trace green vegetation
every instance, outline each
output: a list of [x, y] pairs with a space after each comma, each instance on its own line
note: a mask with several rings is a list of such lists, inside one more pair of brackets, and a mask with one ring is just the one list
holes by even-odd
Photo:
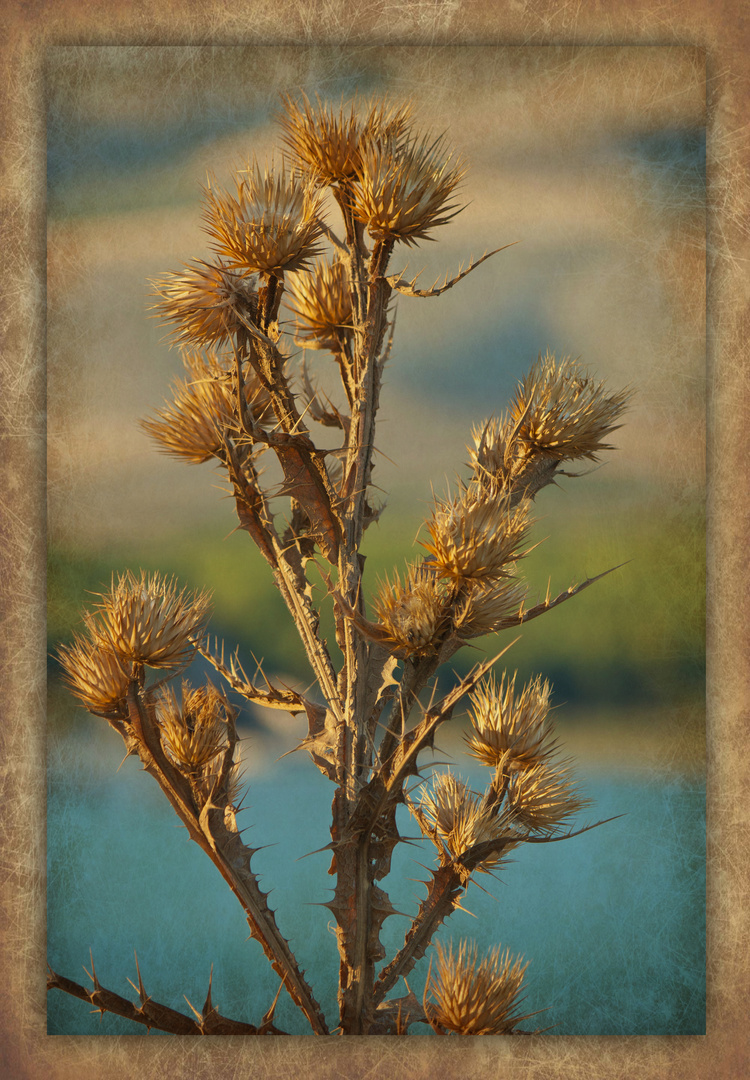
[[[549, 574], [553, 595], [586, 577], [625, 563], [602, 583], [596, 583], [574, 604], [565, 604], [545, 619], [536, 620], [515, 631], [479, 640], [479, 647], [488, 652], [519, 634], [507, 663], [524, 677], [538, 670], [543, 656], [543, 674], [553, 680], [556, 701], [574, 705], [649, 706], [698, 699], [703, 695], [704, 661], [704, 533], [701, 507], [656, 517], [651, 507], [623, 509], [612, 496], [602, 493], [585, 501], [583, 485], [575, 491], [577, 515], [572, 519], [565, 513], [569, 498], [562, 492], [545, 493], [543, 516], [533, 539], [543, 541], [527, 556], [524, 574], [532, 584], [529, 604], [544, 596]], [[212, 621], [212, 632], [239, 643], [241, 655], [249, 669], [254, 655], [268, 673], [308, 683], [310, 674], [296, 631], [257, 552], [240, 532], [228, 535], [214, 527], [153, 547], [148, 544], [86, 555], [53, 548], [49, 554], [49, 647], [68, 639], [80, 620], [81, 597], [109, 586], [112, 575], [128, 566], [175, 575], [189, 588], [210, 587], [221, 622]], [[365, 547], [370, 587], [407, 557], [419, 526], [419, 517], [392, 513], [385, 524], [369, 530]], [[451, 664], [461, 675], [476, 660], [476, 651], [467, 650]], [[323, 624], [328, 641], [334, 642], [330, 605], [323, 605]], [[309, 574], [321, 594], [326, 585], [313, 571]]]

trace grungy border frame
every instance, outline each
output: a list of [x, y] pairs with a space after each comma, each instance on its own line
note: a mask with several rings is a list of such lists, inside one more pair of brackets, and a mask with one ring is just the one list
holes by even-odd
[[[555, 1077], [738, 1077], [750, 1070], [746, 1006], [750, 989], [750, 931], [747, 908], [747, 761], [748, 707], [747, 563], [744, 554], [750, 514], [744, 488], [748, 443], [744, 422], [748, 347], [747, 275], [750, 147], [746, 121], [750, 95], [750, 30], [740, 0], [693, 0], [666, 6], [657, 0], [607, 0], [582, 6], [558, 0], [531, 0], [505, 9], [488, 0], [346, 0], [281, 0], [270, 6], [255, 0], [208, 0], [198, 8], [188, 0], [170, 0], [152, 9], [135, 0], [5, 0], [2, 99], [2, 319], [2, 512], [0, 519], [4, 635], [0, 640], [2, 703], [0, 775], [3, 779], [2, 948], [0, 1072], [8, 1077], [217, 1078], [231, 1075], [333, 1077], [522, 1077], [539, 1080]], [[687, 45], [706, 48], [709, 98], [709, 656], [708, 705], [709, 739], [708, 1034], [704, 1037], [556, 1038], [452, 1040], [447, 1044], [425, 1037], [316, 1040], [308, 1036], [258, 1041], [252, 1038], [193, 1039], [135, 1036], [96, 1038], [46, 1035], [44, 895], [45, 449], [44, 269], [45, 252], [43, 67], [45, 45], [56, 44], [444, 44]]]

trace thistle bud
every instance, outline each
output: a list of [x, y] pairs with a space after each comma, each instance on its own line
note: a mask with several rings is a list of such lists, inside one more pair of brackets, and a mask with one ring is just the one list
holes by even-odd
[[353, 333], [352, 307], [344, 264], [339, 261], [330, 262], [320, 261], [309, 275], [297, 277], [292, 288], [294, 299], [293, 309], [297, 317], [297, 343], [315, 349], [326, 349], [336, 352], [341, 350], [342, 344], [350, 339]]
[[554, 355], [547, 353], [531, 369], [520, 385], [510, 410], [501, 420], [494, 418], [472, 431], [474, 446], [469, 448], [475, 479], [481, 488], [492, 493], [512, 494], [515, 502], [522, 497], [533, 498], [540, 489], [552, 482], [557, 468], [562, 461], [581, 459], [597, 460], [599, 452], [613, 447], [603, 440], [618, 428], [616, 421], [625, 409], [630, 396], [628, 389], [608, 395], [602, 383], [597, 383], [570, 357], [556, 362]]
[[157, 574], [148, 576], [142, 571], [139, 579], [129, 571], [121, 577], [108, 594], [103, 594], [98, 609], [98, 618], [91, 622], [92, 633], [102, 650], [112, 652], [122, 660], [146, 665], [153, 668], [167, 668], [187, 663], [195, 653], [198, 641], [205, 633], [210, 613], [210, 601], [207, 593], [188, 593], [186, 589], [178, 591], [174, 580], [168, 581]]
[[574, 815], [591, 803], [581, 796], [570, 770], [565, 763], [551, 766], [544, 762], [540, 762], [527, 769], [512, 773], [508, 789], [507, 804], [507, 814], [513, 823], [531, 831], [546, 834], [553, 834]]
[[[475, 845], [499, 839], [507, 833], [508, 822], [504, 815], [499, 816], [483, 809], [481, 797], [469, 789], [467, 785], [448, 770], [434, 776], [432, 786], [422, 793], [417, 816], [424, 833], [432, 838], [438, 845], [442, 843], [452, 858], [459, 860]], [[503, 847], [482, 860], [478, 868], [485, 870], [497, 865], [502, 855], [514, 845], [503, 843]]]
[[183, 680], [182, 689], [182, 699], [179, 703], [174, 692], [170, 687], [165, 690], [157, 702], [156, 711], [163, 742], [168, 752], [175, 762], [185, 770], [199, 772], [210, 765], [227, 744], [227, 717], [230, 707], [222, 694], [210, 683], [192, 690], [188, 683]]
[[403, 584], [396, 573], [392, 582], [386, 581], [375, 601], [375, 610], [380, 623], [386, 630], [393, 644], [411, 654], [419, 654], [430, 650], [443, 627], [445, 600], [440, 582], [435, 573], [423, 567], [409, 566]]
[[596, 383], [572, 358], [564, 358], [558, 363], [548, 351], [531, 369], [520, 385], [511, 409], [511, 422], [520, 422], [519, 439], [530, 449], [558, 460], [583, 458], [597, 461], [597, 453], [613, 447], [602, 440], [618, 428], [616, 421], [625, 409], [630, 393], [626, 390], [611, 395], [605, 394], [604, 383]]
[[[182, 359], [189, 378], [175, 381], [173, 385], [173, 400], [153, 416], [141, 421], [141, 426], [158, 444], [161, 451], [193, 464], [199, 464], [223, 454], [226, 436], [235, 434], [239, 425], [236, 402], [236, 381], [234, 372], [219, 359], [215, 353], [208, 353], [205, 357], [197, 353], [185, 353]], [[253, 411], [256, 420], [261, 421], [270, 409], [270, 402], [255, 373], [251, 370], [244, 374], [244, 391], [247, 404]]]
[[60, 647], [58, 651], [59, 660], [65, 672], [65, 680], [71, 691], [91, 713], [123, 716], [127, 714], [126, 703], [129, 681], [129, 676], [121, 659], [110, 650], [102, 647], [98, 642], [75, 635], [73, 645]]
[[238, 177], [235, 195], [210, 187], [205, 190], [206, 203], [204, 221], [217, 253], [229, 266], [243, 271], [279, 275], [287, 271], [304, 269], [322, 250], [318, 243], [323, 231], [321, 220], [321, 196], [315, 193], [312, 181], [293, 171], [261, 169], [257, 162], [252, 162]]
[[377, 240], [400, 240], [409, 246], [428, 238], [431, 230], [450, 221], [462, 208], [458, 203], [449, 201], [465, 174], [464, 163], [448, 151], [442, 137], [435, 139], [426, 136], [419, 140], [414, 138], [406, 142], [390, 137], [374, 140], [363, 151], [354, 204], [354, 216], [366, 225], [370, 236]]
[[151, 283], [158, 302], [152, 307], [163, 321], [175, 324], [171, 339], [180, 344], [217, 345], [231, 341], [234, 335], [244, 328], [244, 321], [257, 322], [258, 298], [255, 279], [231, 269], [221, 259], [213, 264], [200, 260], [195, 260], [177, 273], [169, 273]]
[[457, 634], [462, 638], [472, 638], [495, 632], [508, 620], [517, 616], [523, 605], [527, 592], [526, 584], [513, 577], [509, 576], [487, 581], [473, 581], [469, 582], [464, 596], [454, 616], [454, 624]]
[[285, 142], [297, 163], [310, 172], [319, 186], [351, 183], [362, 169], [362, 151], [378, 140], [389, 138], [397, 141], [403, 138], [408, 126], [410, 111], [409, 105], [395, 107], [384, 101], [373, 104], [364, 118], [358, 113], [356, 100], [346, 108], [342, 103], [338, 110], [326, 105], [319, 98], [315, 106], [306, 97], [299, 103], [288, 97], [283, 99], [285, 114], [280, 119]]
[[548, 719], [551, 688], [549, 682], [537, 677], [525, 685], [519, 694], [515, 693], [516, 674], [508, 681], [504, 672], [499, 688], [491, 675], [470, 694], [472, 709], [469, 714], [474, 731], [467, 739], [469, 751], [485, 765], [496, 767], [505, 759], [510, 769], [528, 768], [547, 758], [556, 748], [552, 738], [553, 728]]
[[[235, 750], [233, 764], [226, 775], [226, 780], [223, 793], [229, 806], [237, 809], [243, 788], [244, 772], [241, 756], [241, 750], [238, 744]], [[216, 796], [214, 789], [221, 772], [221, 758], [215, 757], [202, 766], [198, 784], [201, 800], [205, 803], [212, 793]]]
[[463, 489], [456, 498], [437, 503], [431, 517], [425, 524], [430, 540], [421, 542], [432, 557], [435, 568], [444, 575], [461, 580], [475, 579], [486, 580], [511, 575], [514, 564], [525, 554], [519, 550], [531, 526], [527, 502], [513, 509], [507, 499], [499, 499], [475, 489]]
[[433, 1027], [460, 1035], [509, 1035], [522, 1019], [517, 1013], [524, 975], [529, 964], [523, 964], [521, 958], [512, 957], [507, 949], [502, 954], [498, 946], [478, 961], [477, 945], [463, 940], [455, 953], [452, 942], [446, 950], [440, 943], [436, 944], [437, 958], [433, 974], [432, 966], [425, 991], [426, 1014]]

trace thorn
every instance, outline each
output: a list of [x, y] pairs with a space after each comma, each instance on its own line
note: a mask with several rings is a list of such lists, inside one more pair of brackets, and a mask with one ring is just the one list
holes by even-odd
[[133, 949], [133, 955], [135, 958], [135, 969], [138, 974], [138, 985], [136, 986], [131, 977], [128, 981], [136, 992], [140, 1000], [140, 1008], [143, 1008], [146, 1002], [150, 1000], [145, 988], [143, 979], [140, 975], [140, 968], [138, 965], [138, 955], [135, 949]]
[[329, 850], [334, 850], [337, 845], [332, 841], [320, 848], [307, 853], [297, 858], [295, 861], [300, 861], [310, 856], [318, 853], [322, 853]]
[[271, 1024], [275, 1013], [275, 1009], [284, 984], [282, 980], [280, 984], [275, 997], [270, 1007], [264, 1015], [261, 1022], [260, 1031], [261, 1032]]
[[116, 773], [120, 773], [119, 772], [122, 766], [131, 754], [131, 753], [132, 752], [128, 751], [120, 763], [117, 768]]
[[183, 996], [189, 1007], [196, 1016], [198, 1020], [202, 1022], [203, 1018], [199, 1012], [197, 1011], [189, 1000], [185, 994]]
[[462, 906], [459, 900], [455, 899], [453, 902], [453, 910], [459, 910], [472, 917], [477, 918], [477, 916], [466, 908]]
[[207, 995], [203, 1008], [203, 1015], [204, 1017], [213, 1011], [211, 996], [213, 969], [213, 962], [211, 965]]
[[92, 951], [90, 948], [90, 957], [91, 973], [84, 967], [82, 968], [94, 984], [94, 988], [97, 992], [101, 988], [95, 970]]

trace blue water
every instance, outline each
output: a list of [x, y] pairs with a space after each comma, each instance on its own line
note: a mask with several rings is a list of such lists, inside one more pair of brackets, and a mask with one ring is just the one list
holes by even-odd
[[[705, 841], [703, 784], [674, 774], [593, 774], [581, 776], [595, 804], [592, 820], [621, 813], [627, 816], [566, 842], [525, 847], [496, 879], [482, 874], [463, 902], [473, 915], [457, 911], [440, 931], [442, 939], [472, 936], [483, 949], [499, 943], [528, 958], [526, 1011], [547, 1010], [533, 1022], [558, 1034], [700, 1034], [705, 1030]], [[155, 999], [186, 1012], [185, 996], [200, 1009], [213, 963], [213, 1003], [227, 1016], [256, 1023], [276, 993], [278, 981], [247, 928], [241, 909], [213, 866], [179, 826], [153, 780], [130, 758], [116, 771], [122, 757], [116, 736], [92, 729], [92, 740], [60, 738], [50, 747], [48, 819], [48, 960], [55, 970], [85, 984], [90, 948], [103, 986], [135, 999], [126, 978], [136, 979], [133, 951], [137, 950], [146, 989]], [[300, 754], [249, 778], [246, 841], [252, 845], [273, 844], [253, 857], [278, 918], [331, 1023], [335, 1027], [337, 955], [328, 909], [316, 905], [330, 899], [329, 853], [304, 855], [327, 844], [332, 786]], [[110, 1014], [99, 1020], [86, 1004], [54, 990], [48, 998], [49, 1033], [142, 1033], [142, 1029]], [[397, 909], [413, 914], [433, 857], [429, 843], [400, 846], [386, 887]], [[276, 1023], [292, 1033], [306, 1034], [306, 1023], [282, 992]], [[389, 957], [401, 945], [408, 919], [394, 915], [385, 924], [383, 938]], [[421, 996], [427, 966], [425, 959], [409, 977], [410, 986]], [[400, 832], [413, 836], [415, 830], [406, 814]]]

